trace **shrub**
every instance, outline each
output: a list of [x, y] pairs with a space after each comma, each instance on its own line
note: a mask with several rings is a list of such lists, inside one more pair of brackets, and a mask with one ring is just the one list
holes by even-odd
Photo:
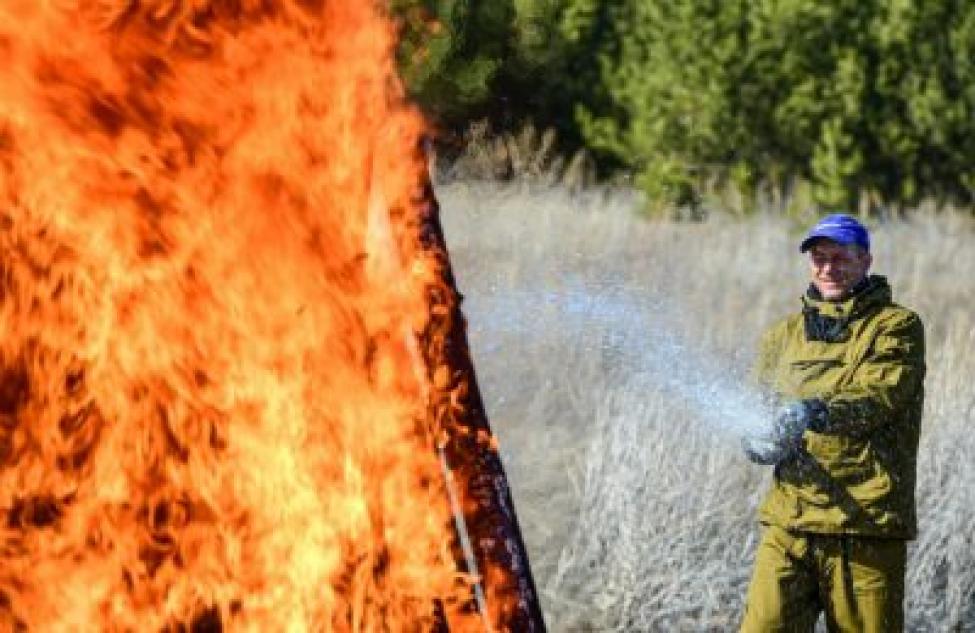
[[527, 124], [556, 131], [563, 151], [586, 146], [599, 162], [603, 176], [621, 168], [634, 174], [651, 201], [698, 205], [709, 186], [733, 186], [749, 197], [760, 187], [786, 194], [794, 182], [809, 182], [815, 201], [826, 206], [915, 205], [922, 198], [971, 203], [975, 172], [968, 159], [975, 146], [975, 5], [944, 0], [892, 3], [879, 0], [754, 0], [739, 2], [695, 0], [392, 0], [392, 9], [403, 21], [400, 60], [409, 89], [445, 132], [463, 132], [473, 121], [486, 119], [495, 134], [513, 133]]
[[580, 120], [587, 142], [612, 153], [640, 174], [640, 182], [651, 197], [691, 203], [704, 180], [718, 173], [748, 188], [765, 179], [780, 187], [794, 175], [812, 180], [816, 199], [822, 204], [852, 206], [862, 192], [875, 202], [913, 203], [927, 195], [970, 202], [973, 171], [967, 159], [973, 149], [975, 94], [972, 59], [975, 48], [975, 6], [943, 0], [921, 3], [844, 0], [828, 3], [800, 0], [723, 3], [707, 0], [619, 0], [612, 11], [610, 44], [600, 52], [601, 74], [613, 109], [582, 107]]

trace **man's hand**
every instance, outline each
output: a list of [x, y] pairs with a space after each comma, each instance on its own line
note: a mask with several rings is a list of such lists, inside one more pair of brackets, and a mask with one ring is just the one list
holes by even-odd
[[753, 462], [764, 465], [774, 465], [793, 457], [801, 449], [803, 433], [807, 430], [822, 431], [826, 425], [828, 416], [827, 407], [821, 400], [809, 399], [790, 402], [783, 406], [774, 414], [770, 432], [762, 436], [743, 437], [743, 447], [748, 458]]
[[774, 433], [778, 437], [795, 442], [801, 439], [804, 432], [808, 429], [821, 432], [826, 426], [828, 411], [824, 402], [817, 399], [807, 399], [790, 402], [784, 405], [779, 409], [774, 418]]

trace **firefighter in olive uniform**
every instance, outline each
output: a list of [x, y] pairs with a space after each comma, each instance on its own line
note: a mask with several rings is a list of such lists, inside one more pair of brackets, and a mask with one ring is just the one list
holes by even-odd
[[915, 479], [925, 371], [923, 326], [917, 314], [893, 302], [886, 278], [868, 274], [871, 258], [868, 232], [855, 218], [837, 213], [821, 220], [802, 241], [799, 251], [809, 254], [812, 279], [800, 311], [771, 326], [762, 339], [755, 375], [777, 404], [770, 433], [744, 440], [746, 454], [753, 461], [774, 466], [774, 482], [758, 512], [763, 532], [748, 593], [741, 632], [811, 632], [822, 611], [830, 631], [891, 633], [903, 630], [903, 612], [906, 541], [916, 536]]

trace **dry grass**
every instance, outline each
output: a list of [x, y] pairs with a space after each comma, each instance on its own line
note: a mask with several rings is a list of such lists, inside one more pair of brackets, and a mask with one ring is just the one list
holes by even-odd
[[556, 130], [549, 128], [541, 131], [529, 122], [515, 132], [495, 133], [485, 120], [471, 125], [459, 140], [461, 151], [447, 151], [447, 155], [435, 161], [438, 180], [442, 182], [470, 181], [484, 179], [514, 181], [549, 186], [558, 185], [574, 191], [578, 191], [594, 184], [596, 180], [596, 165], [591, 156], [583, 149], [577, 150], [571, 157], [567, 157], [559, 146]]
[[[455, 182], [439, 188], [448, 240], [470, 323], [473, 351], [488, 409], [499, 436], [550, 629], [557, 631], [733, 631], [739, 618], [758, 531], [753, 515], [770, 473], [743, 460], [734, 431], [755, 416], [743, 381], [758, 334], [770, 321], [794, 308], [805, 285], [805, 265], [795, 249], [802, 226], [760, 214], [735, 222], [716, 215], [702, 223], [647, 223], [630, 212], [637, 200], [625, 191], [570, 196], [558, 189]], [[960, 215], [945, 214], [875, 226], [875, 271], [889, 276], [897, 300], [919, 311], [927, 323], [929, 375], [919, 471], [920, 538], [910, 546], [907, 610], [909, 631], [975, 631], [975, 442], [971, 428], [975, 406], [975, 225]]]

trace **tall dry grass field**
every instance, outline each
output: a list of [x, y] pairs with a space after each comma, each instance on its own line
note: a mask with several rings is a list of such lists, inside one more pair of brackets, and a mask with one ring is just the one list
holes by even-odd
[[[766, 215], [735, 221], [718, 217], [702, 223], [645, 222], [632, 212], [636, 201], [627, 192], [568, 194], [558, 189], [457, 182], [438, 187], [451, 255], [465, 303], [475, 361], [490, 416], [498, 434], [550, 630], [557, 631], [730, 631], [740, 618], [758, 532], [754, 511], [768, 483], [769, 470], [748, 463], [739, 450], [738, 433], [762, 421], [745, 379], [761, 329], [796, 307], [806, 284], [806, 264], [796, 249], [804, 226]], [[960, 215], [922, 216], [873, 225], [875, 272], [889, 276], [897, 301], [920, 312], [927, 326], [927, 394], [918, 481], [920, 536], [910, 547], [906, 624], [909, 631], [975, 631], [975, 259], [975, 225]]]

